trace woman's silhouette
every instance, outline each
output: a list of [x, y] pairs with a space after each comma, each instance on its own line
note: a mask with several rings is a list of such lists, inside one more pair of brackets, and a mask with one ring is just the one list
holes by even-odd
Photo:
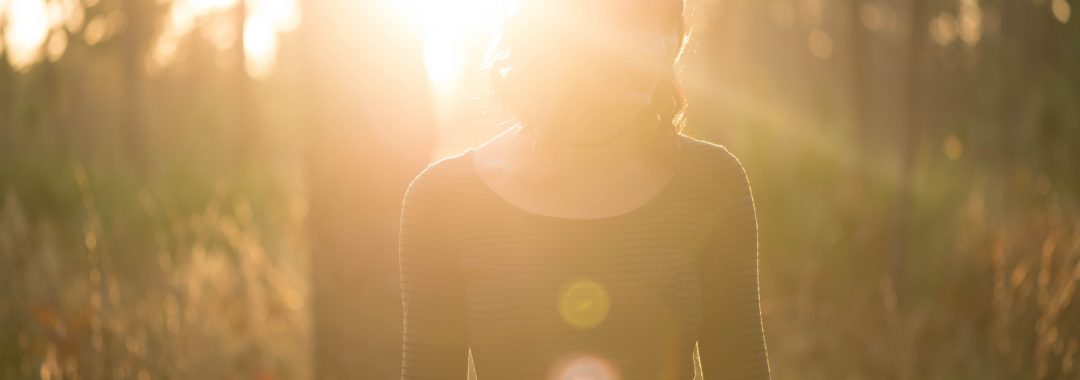
[[514, 116], [504, 132], [483, 144], [429, 165], [410, 183], [402, 209], [399, 254], [404, 315], [402, 379], [464, 379], [471, 348], [478, 380], [584, 379], [599, 380], [692, 380], [698, 362], [704, 379], [768, 379], [770, 375], [759, 306], [756, 214], [744, 166], [724, 146], [682, 135], [684, 101], [675, 74], [685, 36], [682, 0], [520, 0], [502, 31], [491, 68], [500, 98]]

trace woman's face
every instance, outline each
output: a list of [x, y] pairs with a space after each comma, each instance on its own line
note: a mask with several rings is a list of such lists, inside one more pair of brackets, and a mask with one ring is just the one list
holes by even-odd
[[682, 16], [682, 0], [569, 0], [570, 6], [553, 14], [563, 16], [546, 37], [552, 49], [533, 66], [538, 75], [529, 75], [537, 79], [549, 107], [544, 110], [556, 119], [549, 122], [564, 138], [582, 142], [604, 140], [622, 130], [628, 117], [650, 105], [655, 88], [660, 80], [669, 72], [681, 37], [678, 27]]
[[679, 5], [673, 0], [583, 0], [581, 21], [567, 26], [574, 35], [567, 36], [568, 64], [580, 63], [579, 72], [585, 90], [596, 91], [600, 99], [629, 106], [647, 106], [654, 86], [669, 63], [676, 41], [671, 4]]

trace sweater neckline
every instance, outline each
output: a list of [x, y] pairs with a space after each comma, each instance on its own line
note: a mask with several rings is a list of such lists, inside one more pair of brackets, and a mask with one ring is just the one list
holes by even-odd
[[683, 135], [678, 135], [681, 151], [672, 176], [662, 187], [660, 191], [655, 194], [643, 204], [633, 209], [619, 214], [596, 218], [578, 218], [541, 214], [527, 210], [510, 202], [494, 191], [480, 175], [474, 153], [474, 147], [467, 148], [464, 155], [468, 173], [487, 196], [493, 199], [503, 207], [509, 209], [518, 214], [534, 219], [566, 223], [598, 223], [615, 221], [632, 218], [653, 209], [673, 193], [684, 174], [691, 145]]

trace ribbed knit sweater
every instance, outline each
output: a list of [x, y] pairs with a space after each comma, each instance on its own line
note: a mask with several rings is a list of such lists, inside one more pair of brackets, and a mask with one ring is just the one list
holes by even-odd
[[531, 213], [499, 197], [477, 174], [472, 148], [430, 164], [409, 184], [401, 210], [399, 245], [400, 282], [404, 314], [402, 380], [466, 379], [470, 348], [478, 380], [691, 380], [698, 364], [704, 380], [769, 380], [770, 374], [759, 304], [757, 220], [749, 183], [741, 162], [723, 146], [680, 134], [684, 153], [670, 182], [645, 205], [616, 216], [594, 219], [568, 218]]

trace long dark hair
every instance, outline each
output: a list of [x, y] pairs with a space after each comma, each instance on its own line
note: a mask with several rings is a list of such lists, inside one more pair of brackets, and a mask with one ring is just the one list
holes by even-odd
[[[554, 30], [552, 22], [558, 22], [549, 13], [545, 18], [544, 10], [553, 9], [553, 4], [571, 7], [582, 0], [517, 0], [516, 9], [508, 12], [488, 56], [486, 65], [495, 95], [509, 113], [520, 115], [521, 111], [528, 108], [534, 100], [530, 99], [524, 85], [529, 78], [521, 78], [520, 70], [516, 70], [515, 66], [535, 56], [545, 54], [545, 49], [558, 49], [548, 32]], [[678, 3], [672, 8], [671, 19], [663, 24], [672, 27], [678, 43], [670, 56], [670, 64], [665, 65], [666, 70], [655, 87], [650, 106], [639, 115], [645, 126], [653, 126], [645, 135], [649, 143], [663, 155], [667, 156], [666, 150], [674, 147], [674, 137], [682, 132], [685, 127], [686, 96], [679, 77], [682, 66], [681, 58], [689, 37], [687, 24], [684, 16], [685, 4], [683, 0], [674, 0]], [[522, 128], [529, 128], [523, 123]]]

